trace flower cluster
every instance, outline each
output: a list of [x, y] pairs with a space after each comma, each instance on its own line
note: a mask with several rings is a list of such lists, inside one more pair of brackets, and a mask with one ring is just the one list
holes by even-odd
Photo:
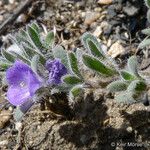
[[61, 83], [61, 77], [67, 74], [67, 70], [65, 66], [61, 63], [60, 59], [56, 59], [52, 61], [47, 61], [46, 63], [46, 67], [49, 72], [49, 78], [48, 82], [51, 84], [57, 85]]
[[[12, 67], [9, 68], [6, 72], [6, 78], [9, 86], [7, 94], [7, 99], [8, 97], [9, 102], [15, 106], [21, 105], [33, 97], [37, 90], [41, 87], [42, 87], [44, 79], [41, 79], [28, 65], [24, 63], [20, 60], [16, 60]], [[48, 83], [53, 84], [57, 84], [55, 85], [61, 84], [61, 77], [67, 73], [67, 69], [65, 67], [61, 62], [60, 59], [54, 59], [56, 60], [46, 62], [46, 67], [49, 72], [49, 78]]]

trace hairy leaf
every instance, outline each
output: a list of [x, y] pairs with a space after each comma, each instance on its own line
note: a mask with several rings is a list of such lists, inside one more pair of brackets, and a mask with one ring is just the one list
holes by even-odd
[[17, 45], [18, 46], [17, 50], [18, 48], [19, 50], [17, 53], [15, 48], [14, 50], [12, 51], [14, 51], [19, 55], [23, 55], [27, 58], [29, 58], [27, 53], [26, 50], [26, 48], [25, 50], [22, 44], [22, 42], [26, 41], [22, 39], [19, 35], [19, 34], [13, 37], [12, 35], [9, 35], [9, 39], [12, 41], [13, 45]]
[[146, 17], [148, 22], [150, 23], [150, 9], [148, 9]]
[[138, 77], [139, 76], [138, 71], [138, 66], [137, 57], [135, 56], [131, 56], [128, 60], [128, 61], [127, 65], [130, 72], [134, 75]]
[[72, 72], [73, 73], [78, 76], [81, 77], [80, 71], [79, 71], [77, 59], [74, 53], [73, 52], [69, 52], [68, 55], [68, 57], [70, 69]]
[[39, 35], [36, 31], [35, 29], [30, 26], [28, 26], [27, 29], [29, 35], [31, 39], [35, 45], [38, 49], [42, 49], [43, 47], [43, 46], [40, 39]]
[[148, 28], [141, 31], [141, 32], [146, 35], [150, 36], [150, 28]]
[[64, 76], [63, 77], [63, 82], [65, 82], [67, 84], [73, 85], [78, 84], [82, 82], [82, 80], [76, 76], [72, 75], [66, 75]]
[[26, 51], [26, 52], [30, 59], [32, 59], [32, 57], [36, 54], [40, 56], [40, 62], [44, 65], [46, 61], [45, 56], [39, 51], [34, 48], [30, 47], [28, 44], [24, 43], [22, 43], [23, 46]]
[[12, 63], [8, 61], [4, 58], [2, 57], [0, 57], [0, 69], [4, 69], [4, 70], [8, 68], [12, 65]]
[[52, 30], [50, 33], [49, 31], [46, 37], [44, 45], [47, 47], [45, 48], [48, 48], [53, 47], [54, 41], [54, 32]]
[[29, 100], [23, 104], [22, 104], [15, 109], [14, 114], [14, 119], [17, 121], [21, 121], [22, 120], [24, 115], [25, 115], [28, 110], [29, 112], [29, 110], [33, 105], [34, 103], [31, 99]]
[[135, 103], [137, 101], [133, 98], [132, 93], [133, 92], [122, 92], [118, 93], [115, 97], [115, 100], [120, 103], [124, 103], [129, 104]]
[[146, 39], [144, 40], [139, 44], [138, 48], [144, 48], [150, 45], [150, 39]]
[[109, 67], [108, 67], [98, 60], [97, 58], [84, 54], [82, 60], [83, 58], [83, 63], [89, 68], [103, 75], [109, 76], [113, 76], [115, 73], [116, 75], [116, 71], [113, 69]]
[[126, 82], [122, 81], [115, 81], [111, 83], [107, 86], [107, 89], [111, 92], [117, 92], [126, 90], [128, 85]]
[[32, 28], [38, 33], [40, 33], [40, 28], [36, 22], [33, 22], [31, 25]]
[[84, 93], [84, 89], [83, 89], [82, 85], [78, 85], [74, 86], [70, 91], [69, 94], [69, 98], [72, 99], [76, 98], [76, 97], [80, 96], [82, 96], [80, 95]]
[[130, 91], [141, 92], [145, 90], [146, 90], [147, 87], [144, 81], [136, 80], [134, 81], [132, 81], [128, 87], [128, 89], [126, 90]]
[[123, 79], [128, 81], [133, 80], [136, 78], [136, 77], [129, 73], [130, 72], [125, 71], [121, 71], [120, 74]]
[[105, 58], [105, 54], [102, 49], [100, 44], [97, 40], [93, 35], [89, 33], [84, 33], [86, 34], [83, 34], [82, 38], [82, 42], [85, 48], [88, 49], [89, 52], [95, 56], [101, 58]]
[[3, 49], [1, 49], [1, 53], [3, 57], [7, 60], [11, 62], [14, 62], [15, 60], [15, 59], [14, 55], [13, 55], [5, 50]]
[[67, 53], [64, 49], [63, 47], [58, 45], [59, 46], [55, 46], [52, 50], [53, 54], [55, 58], [59, 58], [64, 65], [68, 68], [69, 68], [68, 64]]
[[78, 48], [77, 49], [75, 53], [78, 60], [80, 63], [82, 60], [82, 56], [85, 52], [82, 50]]
[[144, 0], [147, 7], [150, 8], [150, 0]]
[[38, 72], [38, 67], [39, 59], [40, 59], [39, 55], [35, 55], [32, 59], [31, 62], [31, 66], [32, 70], [36, 73]]

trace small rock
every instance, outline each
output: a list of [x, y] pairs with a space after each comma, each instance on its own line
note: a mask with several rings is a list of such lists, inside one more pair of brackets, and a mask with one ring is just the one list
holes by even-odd
[[96, 12], [87, 12], [85, 16], [85, 20], [84, 23], [86, 25], [90, 25], [100, 17], [100, 13]]
[[22, 123], [20, 122], [16, 122], [15, 127], [15, 129], [19, 131], [22, 127]]
[[0, 129], [4, 128], [6, 123], [9, 121], [12, 116], [11, 113], [11, 111], [7, 110], [3, 110], [2, 112], [1, 110], [0, 117]]
[[15, 0], [9, 0], [10, 5], [11, 4], [14, 4]]
[[113, 58], [114, 58], [121, 54], [125, 52], [125, 50], [123, 46], [121, 45], [119, 41], [116, 42], [112, 45], [108, 51], [108, 55], [109, 55]]
[[0, 15], [0, 22], [3, 21], [4, 18], [3, 15]]
[[130, 133], [133, 131], [132, 127], [128, 127], [126, 130]]
[[108, 7], [107, 14], [109, 15], [107, 17], [110, 19], [114, 18], [117, 14], [115, 10], [115, 7], [111, 5]]
[[25, 23], [27, 21], [28, 17], [28, 16], [24, 14], [20, 14], [22, 15], [19, 15], [16, 21], [18, 23]]
[[2, 140], [4, 141], [0, 141], [0, 145], [3, 146], [8, 144], [8, 140]]
[[101, 27], [99, 25], [93, 33], [94, 36], [99, 37], [102, 33], [103, 32]]
[[113, 1], [114, 0], [99, 0], [98, 3], [98, 4], [107, 5], [111, 4]]
[[105, 36], [109, 36], [111, 34], [112, 30], [112, 25], [107, 22], [108, 21], [103, 21], [100, 26], [101, 26], [102, 29]]
[[125, 13], [129, 16], [134, 16], [139, 12], [139, 8], [138, 8], [134, 6], [129, 6], [131, 7], [127, 6], [125, 7], [123, 7], [123, 9], [124, 13]]
[[109, 23], [107, 21], [103, 21], [102, 23], [101, 21], [100, 27], [104, 30], [105, 30], [109, 27]]
[[94, 11], [97, 12], [101, 12], [102, 10], [102, 8], [101, 7], [98, 7], [94, 8]]

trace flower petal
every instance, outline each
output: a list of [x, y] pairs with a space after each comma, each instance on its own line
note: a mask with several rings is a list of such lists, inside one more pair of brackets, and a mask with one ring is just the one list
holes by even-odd
[[33, 96], [37, 90], [38, 89], [41, 87], [41, 83], [39, 79], [38, 81], [38, 79], [35, 74], [36, 73], [30, 72], [28, 74], [28, 86], [30, 94], [30, 96]]
[[26, 87], [22, 87], [22, 88], [19, 86], [13, 86], [13, 85], [9, 87], [7, 92], [7, 96], [8, 100], [12, 105], [16, 106], [20, 105], [24, 103], [30, 98], [31, 98], [29, 90], [27, 86]]
[[30, 67], [26, 64], [21, 61], [15, 61], [14, 65], [7, 70], [6, 73], [6, 78], [8, 82], [9, 86], [10, 85], [14, 84], [12, 85], [20, 84], [20, 82], [23, 82], [21, 81], [26, 82], [28, 80], [26, 74], [30, 71], [32, 71]]

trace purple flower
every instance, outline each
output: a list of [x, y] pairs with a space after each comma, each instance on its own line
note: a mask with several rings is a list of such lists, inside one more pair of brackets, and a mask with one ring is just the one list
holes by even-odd
[[46, 63], [46, 67], [49, 72], [49, 78], [48, 83], [57, 85], [61, 83], [61, 77], [66, 74], [67, 74], [67, 70], [65, 66], [62, 64], [60, 59], [54, 59], [53, 61], [49, 61], [49, 59]]
[[6, 78], [8, 82], [9, 86], [7, 94], [8, 101], [12, 104], [16, 106], [20, 105], [24, 103], [34, 95], [38, 88], [39, 89], [41, 86], [41, 82], [39, 78], [32, 70], [29, 66], [21, 61], [18, 60], [17, 62], [16, 60], [12, 67], [9, 68], [6, 72]]

